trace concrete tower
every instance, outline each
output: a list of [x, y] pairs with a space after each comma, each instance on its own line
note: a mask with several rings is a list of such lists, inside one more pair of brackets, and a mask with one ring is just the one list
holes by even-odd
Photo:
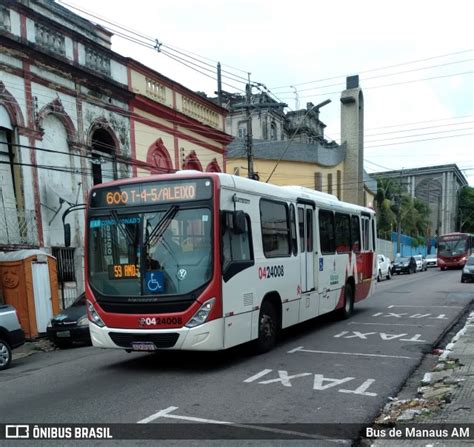
[[358, 75], [346, 78], [346, 88], [341, 95], [341, 144], [346, 146], [346, 158], [344, 164], [343, 197], [345, 201], [360, 205], [364, 205], [364, 172], [363, 168], [364, 150], [364, 144], [363, 140], [364, 130], [364, 104], [362, 91], [359, 85], [359, 78]]

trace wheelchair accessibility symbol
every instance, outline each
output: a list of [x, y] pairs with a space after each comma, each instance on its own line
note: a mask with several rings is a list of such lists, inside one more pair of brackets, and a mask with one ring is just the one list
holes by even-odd
[[149, 293], [162, 293], [164, 290], [164, 275], [162, 271], [149, 271], [145, 273], [145, 284], [146, 288]]

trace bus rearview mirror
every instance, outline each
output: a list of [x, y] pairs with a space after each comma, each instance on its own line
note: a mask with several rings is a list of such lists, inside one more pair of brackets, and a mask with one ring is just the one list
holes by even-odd
[[235, 234], [241, 234], [245, 232], [246, 230], [246, 222], [245, 213], [242, 211], [234, 211], [233, 214], [233, 230]]

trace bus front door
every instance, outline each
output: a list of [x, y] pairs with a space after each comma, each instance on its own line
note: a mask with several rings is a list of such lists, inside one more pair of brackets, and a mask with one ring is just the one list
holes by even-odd
[[317, 315], [318, 311], [317, 300], [317, 294], [315, 289], [314, 266], [314, 209], [311, 205], [303, 204], [298, 204], [298, 223], [299, 245], [300, 268], [301, 290], [300, 321], [304, 321]]

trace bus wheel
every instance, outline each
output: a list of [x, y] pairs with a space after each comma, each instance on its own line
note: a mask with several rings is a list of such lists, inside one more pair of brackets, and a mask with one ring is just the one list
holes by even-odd
[[347, 282], [344, 289], [344, 305], [342, 309], [340, 309], [340, 318], [343, 319], [347, 319], [352, 315], [354, 307], [354, 294], [353, 289], [351, 283]]
[[273, 305], [268, 301], [264, 301], [260, 310], [259, 319], [259, 328], [258, 337], [255, 343], [255, 349], [257, 353], [264, 353], [272, 349], [276, 342], [278, 333], [278, 320], [277, 313]]

